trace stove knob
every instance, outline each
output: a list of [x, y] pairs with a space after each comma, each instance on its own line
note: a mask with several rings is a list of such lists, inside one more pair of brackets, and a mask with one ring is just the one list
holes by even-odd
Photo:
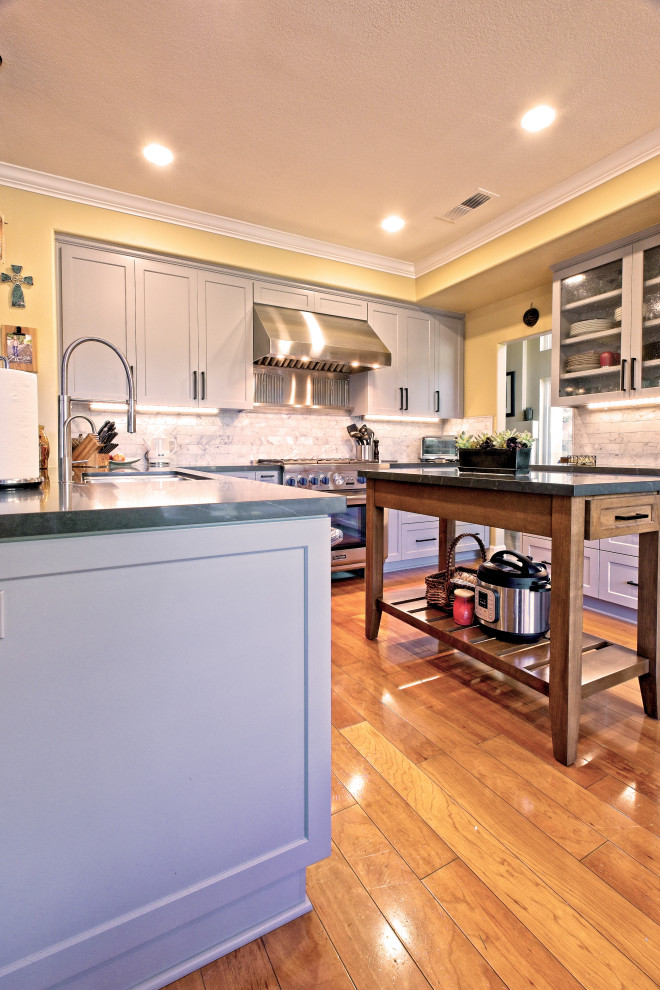
[[296, 482], [295, 478], [291, 477], [287, 477], [284, 482], [285, 485], [290, 486], [295, 486]]
[[357, 480], [359, 484], [365, 484], [366, 482], [366, 478], [363, 476], [358, 475]]
[[302, 487], [306, 487], [307, 485], [307, 479], [304, 475], [299, 475], [297, 479], [297, 482], [298, 486]]
[[318, 486], [319, 482], [319, 479], [317, 475], [310, 475], [308, 481], [309, 479], [309, 485], [312, 486]]
[[330, 481], [330, 480], [328, 475], [324, 475], [320, 477], [320, 484], [325, 485], [329, 485]]
[[337, 473], [332, 476], [332, 482], [336, 487], [340, 487], [344, 486], [345, 482], [345, 477], [341, 474]]

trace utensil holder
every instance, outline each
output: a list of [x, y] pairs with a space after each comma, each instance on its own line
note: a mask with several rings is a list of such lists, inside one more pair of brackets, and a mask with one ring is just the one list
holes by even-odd
[[360, 461], [370, 461], [374, 460], [374, 449], [373, 442], [365, 444], [356, 444], [356, 459]]

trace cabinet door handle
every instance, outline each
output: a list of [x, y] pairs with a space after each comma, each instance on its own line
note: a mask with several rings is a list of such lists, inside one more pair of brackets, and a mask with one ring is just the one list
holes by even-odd
[[625, 583], [628, 585], [634, 587], [638, 587], [638, 582], [635, 582], [630, 580]]
[[416, 539], [415, 541], [416, 543], [433, 542], [437, 542], [437, 538], [433, 537], [434, 538], [430, 538]]
[[399, 411], [403, 411], [404, 407], [404, 391], [403, 387], [400, 387], [399, 389], [400, 395]]
[[132, 378], [134, 379], [134, 367], [131, 363], [131, 365], [129, 365], [131, 377]]
[[632, 358], [631, 360], [630, 383], [630, 387], [631, 391], [636, 390], [635, 379], [635, 374], [636, 358]]
[[439, 412], [440, 410], [440, 394], [439, 390], [435, 390], [435, 412]]
[[632, 515], [615, 515], [614, 518], [617, 521], [632, 521], [640, 519], [645, 519], [649, 518], [649, 513], [636, 513]]
[[408, 411], [408, 387], [405, 387], [405, 411]]
[[202, 401], [206, 399], [206, 391], [205, 374], [206, 374], [203, 370], [200, 375], [201, 381], [201, 399]]
[[193, 399], [196, 400], [197, 398], [197, 372], [195, 371], [194, 370], [192, 374], [193, 378]]
[[621, 359], [620, 383], [620, 390], [623, 391], [625, 390], [625, 372], [627, 361], [626, 359]]

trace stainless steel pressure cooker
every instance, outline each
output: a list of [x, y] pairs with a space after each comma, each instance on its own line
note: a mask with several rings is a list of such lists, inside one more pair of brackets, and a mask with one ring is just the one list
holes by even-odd
[[550, 579], [545, 566], [518, 552], [509, 550], [501, 550], [493, 554], [490, 560], [483, 563], [478, 567], [475, 595], [475, 617], [480, 627], [497, 638], [514, 642], [535, 642], [550, 629]]

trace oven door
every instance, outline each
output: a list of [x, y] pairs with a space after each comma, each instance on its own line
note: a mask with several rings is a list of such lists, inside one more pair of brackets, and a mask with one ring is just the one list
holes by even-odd
[[347, 495], [347, 507], [345, 511], [331, 514], [331, 526], [341, 531], [343, 539], [333, 545], [331, 553], [331, 571], [350, 570], [365, 567], [366, 553], [366, 499], [365, 492]]

